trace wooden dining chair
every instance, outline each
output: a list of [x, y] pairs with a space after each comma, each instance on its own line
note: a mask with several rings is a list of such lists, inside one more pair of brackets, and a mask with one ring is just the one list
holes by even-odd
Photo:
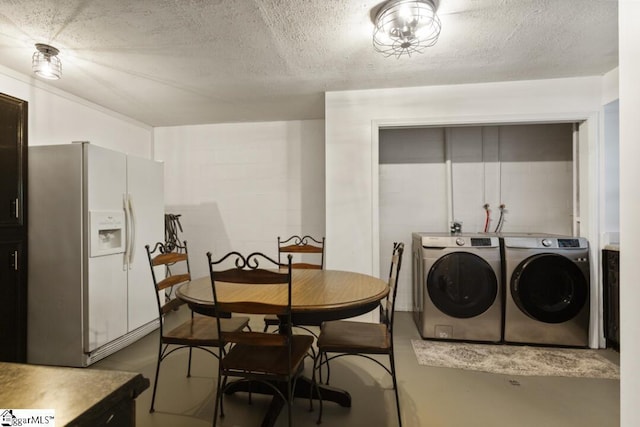
[[[369, 359], [381, 366], [391, 375], [395, 394], [398, 419], [398, 424], [402, 425], [396, 375], [393, 340], [393, 325], [398, 278], [402, 262], [404, 243], [394, 243], [388, 283], [390, 292], [380, 305], [380, 323], [370, 323], [340, 320], [323, 322], [321, 326], [319, 337], [317, 342], [318, 352], [314, 362], [314, 380], [317, 372], [321, 377], [321, 366], [327, 366], [327, 385], [329, 382], [329, 372], [328, 365], [331, 360], [348, 355], [356, 355]], [[388, 367], [371, 355], [385, 354], [389, 356], [389, 363]], [[321, 404], [317, 423], [321, 423], [322, 411]]]
[[[298, 254], [302, 256], [298, 259], [292, 257], [292, 268], [297, 269], [324, 269], [324, 258], [325, 236], [319, 240], [309, 235], [305, 235], [301, 237], [296, 234], [284, 240], [278, 235], [278, 262], [281, 263], [284, 261], [282, 257], [288, 254]], [[315, 254], [311, 262], [303, 254]]]
[[[300, 236], [294, 235], [284, 240], [279, 236], [277, 237], [278, 247], [278, 264], [284, 261], [283, 257], [289, 255], [299, 255], [292, 262], [292, 269], [324, 269], [324, 256], [325, 238], [323, 237], [319, 240], [309, 235]], [[278, 316], [264, 316], [264, 333], [272, 326], [278, 327], [279, 323]], [[316, 336], [316, 334], [304, 326], [299, 324], [299, 326]], [[307, 254], [313, 254], [314, 261], [308, 260]]]
[[[174, 242], [168, 245], [163, 242], [156, 243], [152, 250], [149, 245], [145, 245], [151, 270], [160, 323], [159, 330], [159, 342], [157, 363], [150, 412], [154, 412], [154, 407], [161, 362], [168, 356], [179, 349], [188, 348], [189, 352], [187, 378], [191, 376], [191, 369], [192, 349], [198, 348], [208, 352], [214, 356], [219, 357], [217, 353], [212, 351], [209, 347], [221, 347], [218, 331], [218, 325], [214, 317], [197, 315], [191, 311], [189, 319], [169, 331], [165, 330], [164, 317], [167, 313], [178, 309], [185, 303], [176, 297], [173, 291], [175, 287], [191, 280], [187, 244], [185, 240], [182, 244]], [[249, 317], [234, 317], [222, 319], [220, 323], [222, 329], [226, 331], [239, 331], [248, 326]]]
[[[230, 385], [236, 385], [238, 381], [227, 383], [230, 377], [240, 381], [263, 384], [287, 404], [289, 426], [292, 426], [292, 409], [293, 391], [296, 380], [303, 370], [303, 362], [312, 346], [314, 340], [311, 335], [293, 335], [291, 325], [291, 255], [287, 259], [287, 263], [283, 264], [261, 253], [254, 252], [246, 257], [237, 252], [230, 252], [217, 260], [213, 261], [211, 253], [207, 253], [209, 264], [215, 311], [251, 314], [267, 314], [279, 316], [281, 320], [279, 333], [240, 331], [228, 332], [223, 329], [222, 319], [218, 318], [219, 334], [222, 344], [231, 346], [226, 355], [219, 346], [219, 363], [216, 400], [213, 423], [215, 427], [219, 411], [220, 417], [224, 417], [223, 395]], [[253, 291], [257, 299], [237, 297], [235, 301], [219, 300], [220, 287], [231, 287], [241, 293], [248, 286], [254, 286]]]

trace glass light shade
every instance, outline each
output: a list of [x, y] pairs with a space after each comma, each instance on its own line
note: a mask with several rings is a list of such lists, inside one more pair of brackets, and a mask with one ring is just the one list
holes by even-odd
[[62, 68], [60, 59], [57, 56], [59, 52], [57, 48], [43, 44], [36, 44], [37, 51], [33, 54], [32, 61], [32, 68], [35, 74], [46, 79], [56, 80], [60, 78], [62, 73]]
[[398, 57], [404, 54], [421, 53], [426, 48], [432, 46], [437, 42], [441, 29], [441, 23], [436, 13], [436, 9], [432, 0], [391, 0], [384, 4], [376, 16], [373, 37], [374, 49], [386, 56], [394, 56]]

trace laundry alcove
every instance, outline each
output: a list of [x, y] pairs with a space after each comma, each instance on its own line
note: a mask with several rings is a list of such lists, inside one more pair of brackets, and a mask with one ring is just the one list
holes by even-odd
[[[486, 211], [483, 206], [489, 203], [490, 215], [487, 231], [494, 232], [498, 224], [501, 203], [505, 205], [504, 222], [501, 229], [505, 232], [534, 232], [571, 235], [576, 225], [579, 192], [577, 182], [578, 177], [577, 126], [573, 123], [539, 123], [529, 124], [409, 127], [381, 128], [379, 132], [379, 164], [378, 171], [380, 248], [385, 248], [402, 235], [409, 241], [412, 232], [421, 231], [447, 232], [453, 220], [462, 223], [463, 232], [485, 232]], [[399, 310], [411, 310], [411, 269], [407, 268], [401, 273], [397, 305]]]

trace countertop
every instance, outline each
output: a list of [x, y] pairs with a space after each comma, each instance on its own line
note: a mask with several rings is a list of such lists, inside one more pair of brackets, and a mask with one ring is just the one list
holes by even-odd
[[605, 245], [603, 249], [605, 250], [618, 251], [619, 251], [619, 244], [607, 244], [609, 245]]
[[136, 373], [80, 368], [72, 368], [32, 365], [0, 362], [0, 407], [7, 409], [55, 409], [55, 426], [77, 426], [92, 425], [93, 420], [119, 403], [125, 400], [132, 400], [149, 386], [149, 380]]

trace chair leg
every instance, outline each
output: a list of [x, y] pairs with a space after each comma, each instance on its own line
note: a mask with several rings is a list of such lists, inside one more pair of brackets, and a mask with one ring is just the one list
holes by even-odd
[[395, 394], [397, 411], [398, 419], [398, 423], [399, 427], [402, 427], [401, 414], [399, 396], [399, 392], [397, 384], [394, 356], [393, 349], [389, 354], [393, 386]]
[[193, 347], [189, 347], [189, 351], [188, 366], [187, 377], [190, 377], [191, 375], [191, 369], [192, 353]]
[[[319, 414], [316, 423], [321, 424], [322, 415], [323, 409], [323, 404], [320, 389], [316, 380], [316, 370], [319, 374], [319, 381], [321, 382], [322, 355], [324, 354], [326, 359], [327, 355], [328, 354], [321, 352], [319, 348], [317, 358], [314, 359], [314, 364], [312, 374], [312, 382], [315, 387], [319, 402]], [[313, 391], [310, 394], [310, 401], [312, 402], [313, 397]], [[311, 404], [312, 409], [312, 403]]]
[[223, 380], [222, 385], [220, 389], [220, 397], [219, 395], [220, 401], [220, 416], [221, 418], [224, 417], [224, 404], [223, 395], [224, 395], [223, 391], [226, 387], [227, 383], [227, 377], [225, 376]]
[[[328, 353], [324, 353], [320, 352], [320, 349], [318, 349], [318, 357], [319, 361], [316, 369], [319, 371], [318, 378], [319, 383], [323, 383], [322, 377], [322, 372], [323, 366], [326, 366], [327, 371], [326, 380], [323, 384], [329, 384], [330, 374], [330, 367], [328, 357]], [[324, 358], [324, 362], [322, 362], [323, 356]], [[314, 361], [314, 367], [315, 365], [315, 359]]]
[[290, 377], [287, 386], [287, 403], [286, 401], [288, 412], [288, 425], [289, 427], [293, 427], [292, 412], [292, 404], [293, 396], [292, 389], [294, 382], [293, 383]]
[[159, 376], [160, 365], [162, 358], [162, 344], [160, 341], [159, 345], [158, 356], [154, 384], [151, 404], [149, 413], [153, 413], [155, 411], [154, 406], [157, 388]]
[[316, 393], [318, 397], [319, 403], [319, 417], [317, 421], [317, 424], [320, 424], [323, 410], [323, 402], [320, 389], [318, 383], [315, 383]]
[[310, 404], [309, 408], [309, 412], [313, 412], [313, 399], [314, 387], [316, 388], [316, 392], [317, 392], [315, 368], [316, 361], [314, 357], [313, 361], [312, 374], [312, 382], [309, 393], [309, 404]]
[[219, 408], [221, 405], [222, 394], [223, 394], [221, 390], [221, 373], [219, 370], [218, 374], [216, 391], [215, 400], [215, 406], [213, 418], [213, 427], [217, 426], [217, 421]]
[[327, 353], [324, 353], [325, 358], [325, 362], [324, 364], [326, 367], [327, 373], [325, 385], [329, 385], [330, 375], [330, 366]]

